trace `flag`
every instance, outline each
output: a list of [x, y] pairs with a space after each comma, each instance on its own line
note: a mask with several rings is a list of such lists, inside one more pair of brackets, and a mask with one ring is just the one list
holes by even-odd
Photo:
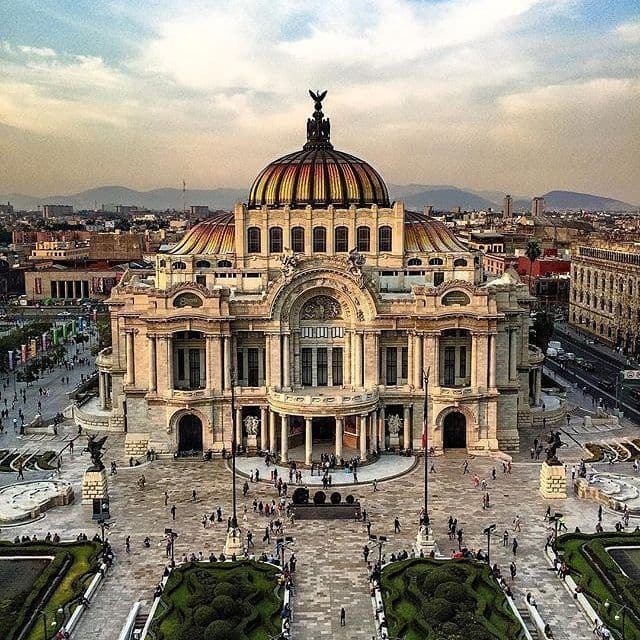
[[423, 370], [423, 375], [425, 390], [424, 406], [423, 415], [423, 427], [421, 444], [426, 456], [428, 437], [428, 387], [430, 367], [425, 374]]

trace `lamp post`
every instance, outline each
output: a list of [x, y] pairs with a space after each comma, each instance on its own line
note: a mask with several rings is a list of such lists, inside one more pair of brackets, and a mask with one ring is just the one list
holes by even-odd
[[558, 529], [558, 525], [560, 520], [564, 514], [556, 512], [548, 519], [554, 523], [554, 537], [552, 547], [555, 556], [557, 556], [557, 545]]
[[276, 542], [280, 549], [281, 553], [281, 566], [284, 571], [285, 564], [285, 550], [288, 549], [290, 550], [290, 545], [294, 545], [294, 538], [290, 536], [286, 536], [283, 538], [277, 538]]
[[[625, 622], [626, 612], [629, 608], [625, 605], [616, 605], [618, 608], [614, 615], [614, 619], [616, 622], [621, 621], [621, 636], [622, 640], [625, 640]], [[607, 600], [604, 604], [605, 608], [609, 611], [611, 608], [611, 603]]]
[[110, 525], [106, 521], [103, 517], [97, 521], [97, 523], [100, 527], [101, 531], [101, 541], [104, 548], [105, 540], [105, 529], [108, 529]]
[[490, 560], [490, 549], [491, 535], [493, 531], [497, 528], [497, 524], [492, 524], [485, 528], [484, 532], [487, 537], [487, 563], [489, 567], [491, 567]]
[[171, 565], [172, 568], [175, 568], [174, 545], [174, 541], [179, 535], [170, 528], [165, 528], [165, 533], [169, 538], [170, 543]]
[[241, 532], [238, 526], [237, 515], [236, 474], [236, 464], [237, 436], [236, 432], [237, 428], [236, 410], [235, 403], [235, 388], [236, 382], [235, 371], [231, 369], [231, 407], [232, 429], [232, 510], [231, 525], [228, 532], [224, 550], [225, 556], [236, 557], [244, 554], [244, 547]]
[[388, 541], [386, 536], [369, 535], [369, 539], [374, 545], [378, 547], [379, 554], [378, 563], [379, 568], [381, 568], [382, 555], [382, 551], [383, 545]]

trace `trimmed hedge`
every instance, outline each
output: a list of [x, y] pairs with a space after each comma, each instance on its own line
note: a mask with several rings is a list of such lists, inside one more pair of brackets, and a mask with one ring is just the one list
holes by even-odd
[[472, 639], [477, 640], [519, 640], [525, 637], [523, 629], [511, 610], [501, 589], [490, 575], [487, 565], [475, 561], [453, 560], [410, 559], [388, 565], [382, 570], [381, 587], [390, 635], [394, 637], [404, 637], [408, 640]]
[[271, 565], [252, 561], [241, 561], [233, 563], [191, 563], [177, 567], [171, 573], [150, 628], [150, 637], [159, 640], [262, 640], [280, 633], [281, 629], [280, 613], [283, 605], [283, 599], [276, 588], [279, 569]]

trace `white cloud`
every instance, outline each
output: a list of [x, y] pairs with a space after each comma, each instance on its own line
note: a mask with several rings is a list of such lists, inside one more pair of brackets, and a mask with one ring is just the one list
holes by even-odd
[[47, 47], [34, 47], [32, 46], [22, 45], [17, 48], [22, 52], [27, 55], [38, 56], [47, 58], [56, 56], [56, 52], [52, 49]]
[[635, 20], [618, 25], [615, 30], [622, 40], [629, 43], [640, 43], [640, 20]]

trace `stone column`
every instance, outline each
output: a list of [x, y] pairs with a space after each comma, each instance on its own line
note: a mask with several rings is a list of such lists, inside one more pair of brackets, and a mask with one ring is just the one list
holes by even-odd
[[231, 389], [231, 373], [234, 366], [232, 362], [231, 336], [226, 335], [223, 336], [224, 346], [224, 389]]
[[242, 446], [243, 427], [242, 422], [242, 410], [240, 407], [236, 407], [235, 411], [236, 413], [236, 442], [238, 447]]
[[352, 385], [352, 372], [351, 331], [345, 331], [344, 342], [343, 365], [343, 372], [344, 386], [347, 387]]
[[310, 465], [312, 460], [312, 437], [313, 433], [312, 426], [312, 417], [305, 417], [305, 464]]
[[100, 406], [102, 410], [106, 409], [106, 394], [105, 375], [101, 371], [99, 374], [99, 388]]
[[288, 422], [289, 418], [288, 415], [281, 414], [281, 453], [280, 458], [281, 462], [286, 463], [288, 460]]
[[354, 335], [354, 341], [355, 343], [354, 348], [355, 370], [355, 377], [353, 382], [354, 386], [359, 387], [363, 387], [362, 370], [362, 334], [356, 332]]
[[344, 418], [340, 417], [336, 417], [336, 433], [335, 454], [338, 459], [342, 457], [342, 446], [343, 436]]
[[265, 364], [264, 381], [264, 385], [267, 389], [272, 386], [271, 377], [271, 334], [265, 334]]
[[260, 438], [260, 446], [262, 450], [268, 450], [269, 446], [268, 447], [267, 436], [268, 431], [267, 416], [268, 408], [265, 406], [261, 407]]
[[210, 391], [213, 387], [212, 372], [212, 363], [213, 341], [213, 337], [205, 334], [205, 388]]
[[535, 369], [535, 391], [534, 395], [535, 399], [535, 405], [540, 407], [541, 403], [541, 373], [542, 373], [541, 369]]
[[286, 389], [291, 387], [291, 378], [290, 374], [291, 372], [290, 349], [290, 338], [289, 334], [284, 334], [282, 338], [283, 338], [283, 385]]
[[434, 348], [433, 363], [433, 367], [430, 378], [430, 386], [440, 386], [440, 346], [439, 342], [440, 338], [440, 334], [436, 334], [434, 337]]
[[384, 406], [381, 406], [379, 410], [379, 420], [380, 424], [379, 439], [379, 445], [381, 450], [386, 450], [386, 410]]
[[414, 339], [415, 340], [414, 347], [414, 386], [418, 389], [423, 388], [423, 378], [422, 374], [423, 358], [423, 338], [422, 334], [415, 334]]
[[360, 457], [362, 461], [366, 460], [367, 450], [367, 433], [366, 435], [367, 415], [358, 415], [357, 418], [359, 439], [360, 451]]
[[471, 359], [470, 368], [470, 384], [471, 388], [475, 390], [478, 385], [478, 377], [477, 373], [478, 365], [478, 336], [476, 333], [472, 333]]
[[371, 448], [372, 452], [377, 451], [378, 447], [378, 422], [377, 411], [374, 410], [371, 414]]
[[174, 385], [173, 364], [173, 348], [172, 337], [172, 335], [165, 336], [167, 353], [167, 386], [168, 390], [172, 390]]
[[157, 374], [156, 365], [157, 361], [156, 352], [156, 337], [152, 335], [148, 337], [149, 343], [149, 376], [148, 391], [151, 393], [155, 393], [157, 389]]
[[411, 332], [407, 332], [407, 350], [408, 356], [407, 360], [408, 368], [408, 380], [407, 382], [410, 386], [415, 384], [414, 381], [414, 344], [413, 335]]
[[126, 333], [126, 363], [127, 367], [126, 372], [126, 384], [130, 385], [134, 385], [135, 383], [134, 339], [134, 334], [133, 330], [128, 330]]
[[269, 413], [269, 437], [268, 450], [275, 453], [276, 447], [276, 413], [270, 410]]
[[509, 351], [510, 355], [509, 362], [510, 360], [509, 379], [512, 380], [517, 380], [517, 332], [515, 329], [511, 329], [509, 333]]
[[406, 450], [411, 447], [411, 405], [404, 405], [403, 432], [403, 436], [404, 442], [403, 446]]
[[490, 334], [489, 337], [489, 388], [495, 388], [496, 384], [496, 340], [497, 336], [494, 334]]

